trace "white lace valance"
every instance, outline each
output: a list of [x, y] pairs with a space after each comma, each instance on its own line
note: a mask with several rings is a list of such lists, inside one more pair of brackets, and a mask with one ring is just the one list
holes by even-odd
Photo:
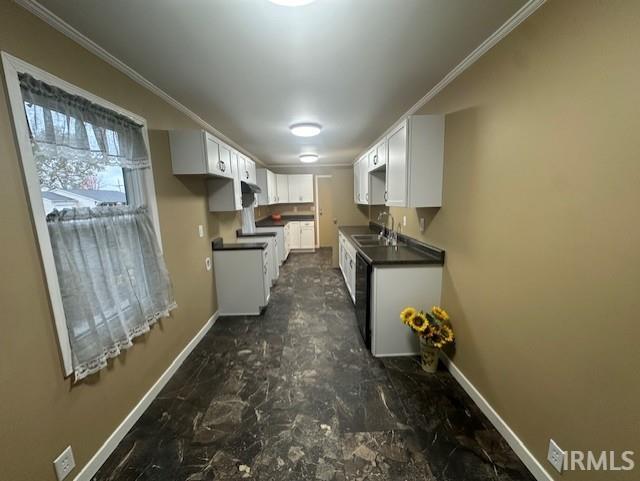
[[142, 131], [142, 127], [125, 116], [96, 104], [82, 97], [76, 96], [34, 78], [27, 74], [18, 74], [35, 156], [47, 159], [58, 159], [71, 161], [80, 160], [84, 162], [99, 162], [131, 169], [147, 168], [151, 166]]

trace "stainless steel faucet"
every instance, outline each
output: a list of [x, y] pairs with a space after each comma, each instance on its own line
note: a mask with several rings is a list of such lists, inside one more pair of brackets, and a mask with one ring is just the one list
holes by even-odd
[[391, 229], [388, 233], [388, 239], [390, 244], [397, 249], [397, 234], [395, 230], [395, 219], [391, 213], [388, 213], [388, 216], [391, 220]]
[[[387, 224], [387, 219], [385, 218], [385, 222], [382, 229], [381, 230], [378, 235], [378, 239], [380, 240], [384, 238], [384, 239], [388, 241], [387, 237], [385, 235], [385, 231]], [[380, 221], [382, 217], [389, 217], [388, 216], [388, 212], [384, 211], [380, 212], [377, 218], [378, 221]]]
[[[382, 217], [391, 218], [391, 229], [387, 229], [387, 223], [386, 218], [383, 230], [378, 234], [378, 238], [380, 239], [384, 238], [386, 241], [386, 245], [391, 245], [397, 249], [397, 234], [395, 230], [395, 220], [392, 214], [388, 212], [384, 211], [378, 215], [378, 222]], [[385, 233], [385, 228], [386, 230], [386, 236]]]

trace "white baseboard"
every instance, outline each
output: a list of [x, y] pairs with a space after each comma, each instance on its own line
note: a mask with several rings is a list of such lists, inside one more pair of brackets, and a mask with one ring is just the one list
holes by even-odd
[[188, 356], [211, 328], [219, 317], [219, 313], [216, 312], [178, 355], [171, 364], [132, 410], [81, 470], [73, 481], [90, 481], [127, 433], [144, 412]]
[[537, 481], [554, 481], [552, 477], [532, 454], [523, 442], [507, 424], [457, 366], [445, 354], [441, 352], [441, 359], [454, 378], [468, 394], [497, 430], [505, 439], [509, 445], [520, 459], [530, 471]]

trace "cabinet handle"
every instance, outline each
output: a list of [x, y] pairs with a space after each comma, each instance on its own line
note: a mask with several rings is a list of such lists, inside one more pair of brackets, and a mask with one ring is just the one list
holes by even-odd
[[219, 167], [222, 172], [225, 172], [226, 168], [225, 162], [223, 161], [219, 161]]
[[250, 172], [246, 171], [246, 178], [249, 179], [249, 173]]
[[353, 265], [353, 260], [350, 259], [350, 266], [352, 269]]
[[267, 267], [265, 266], [264, 265], [263, 270], [263, 271], [266, 276], [267, 272]]
[[376, 155], [378, 154], [374, 155], [373, 160], [374, 165], [377, 165], [378, 161], [378, 155]]
[[369, 200], [369, 196], [368, 191], [365, 195], [365, 199], [368, 201]]
[[386, 190], [384, 193], [384, 200], [387, 201], [388, 199], [388, 193]]

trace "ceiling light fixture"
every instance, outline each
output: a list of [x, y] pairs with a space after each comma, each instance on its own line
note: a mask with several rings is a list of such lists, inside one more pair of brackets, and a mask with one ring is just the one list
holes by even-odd
[[306, 163], [313, 163], [317, 161], [319, 157], [317, 154], [303, 154], [299, 156], [301, 162]]
[[300, 137], [312, 137], [318, 135], [323, 128], [318, 124], [310, 123], [300, 123], [290, 126], [290, 129], [293, 135]]
[[312, 3], [316, 0], [268, 0], [271, 2], [275, 4], [280, 6], [293, 7], [304, 6]]

